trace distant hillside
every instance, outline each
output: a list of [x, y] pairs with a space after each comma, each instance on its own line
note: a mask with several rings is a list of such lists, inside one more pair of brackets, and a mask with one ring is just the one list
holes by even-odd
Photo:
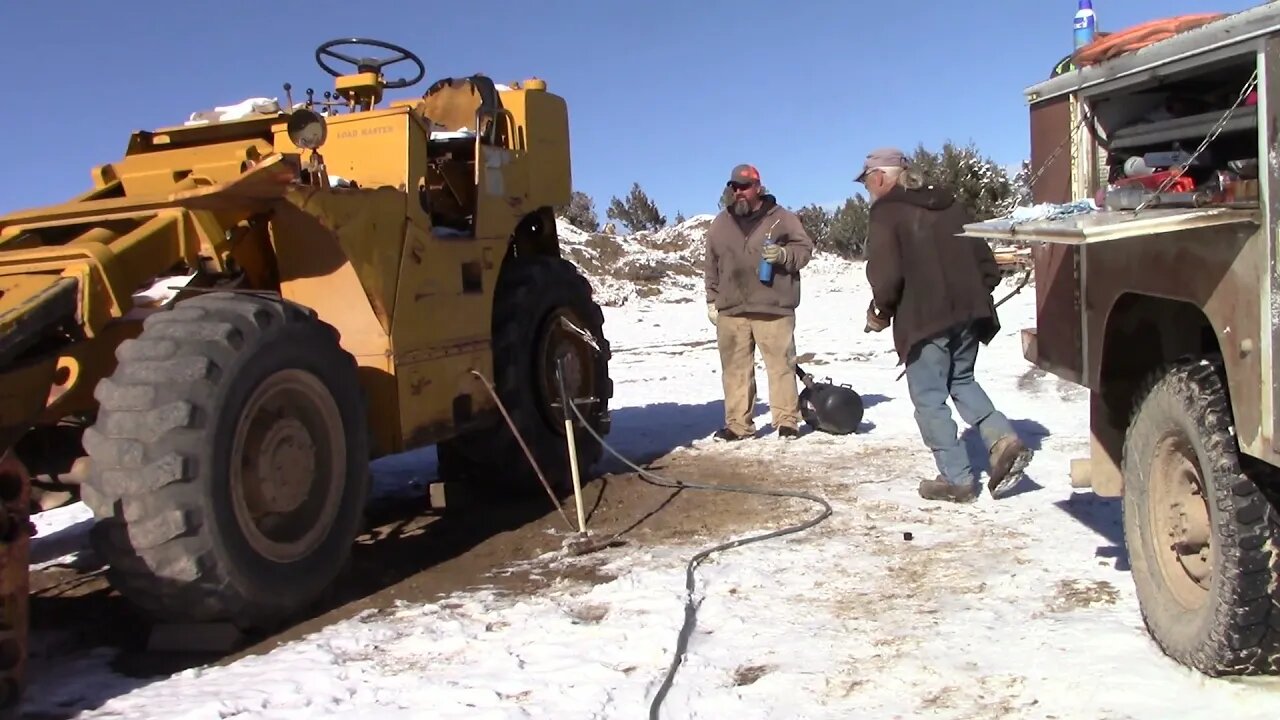
[[[714, 215], [695, 215], [682, 223], [656, 231], [647, 231], [626, 235], [584, 232], [560, 218], [557, 224], [561, 242], [569, 259], [579, 266], [592, 283], [597, 299], [602, 305], [615, 307], [634, 302], [700, 302], [703, 297], [702, 265], [705, 249], [705, 237]], [[818, 253], [802, 273], [818, 275], [847, 273], [855, 270], [855, 264], [829, 253]]]

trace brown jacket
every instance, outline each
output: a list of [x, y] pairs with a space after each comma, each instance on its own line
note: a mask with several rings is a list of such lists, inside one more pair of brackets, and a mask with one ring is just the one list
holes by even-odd
[[[775, 315], [792, 315], [800, 302], [801, 288], [800, 271], [812, 257], [814, 243], [795, 214], [777, 204], [773, 196], [765, 194], [763, 206], [749, 217], [739, 219], [726, 209], [713, 220], [706, 237], [704, 276], [707, 303], [714, 303], [719, 313], [730, 316], [751, 313]], [[766, 235], [787, 249], [788, 257], [785, 264], [774, 264], [772, 285], [763, 284], [758, 277], [759, 263]]]
[[869, 218], [866, 273], [873, 291], [873, 300], [882, 317], [892, 318], [893, 338], [901, 364], [912, 361], [911, 351], [922, 341], [932, 338], [960, 323], [976, 321], [979, 338], [986, 345], [1000, 329], [992, 295], [1001, 278], [991, 247], [982, 239], [956, 236], [971, 219], [969, 212], [949, 192], [930, 185], [912, 191], [897, 185], [872, 205]]

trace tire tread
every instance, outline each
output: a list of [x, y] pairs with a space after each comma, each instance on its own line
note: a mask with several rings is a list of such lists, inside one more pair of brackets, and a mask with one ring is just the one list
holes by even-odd
[[[101, 406], [97, 422], [84, 432], [83, 445], [92, 462], [83, 497], [98, 520], [90, 532], [93, 545], [109, 564], [107, 576], [113, 586], [156, 619], [182, 621], [230, 620], [247, 628], [272, 623], [291, 610], [296, 598], [269, 598], [240, 582], [216, 548], [202, 485], [214, 465], [211, 447], [212, 420], [224, 393], [224, 369], [233, 367], [239, 350], [266, 328], [292, 320], [321, 324], [314, 316], [273, 298], [240, 294], [216, 293], [196, 296], [146, 318], [141, 337], [121, 343], [117, 350], [118, 369], [94, 390]], [[355, 377], [356, 359], [336, 345], [331, 349], [350, 367], [343, 369]]]
[[[1234, 435], [1231, 409], [1222, 362], [1219, 358], [1183, 358], [1150, 375], [1137, 397], [1130, 431], [1126, 434], [1123, 466], [1127, 495], [1146, 473], [1140, 469], [1139, 453], [1153, 441], [1148, 423], [1153, 402], [1176, 402], [1178, 411], [1198, 427], [1210, 467], [1205, 468], [1207, 491], [1218, 512], [1211, 541], [1216, 547], [1221, 560], [1210, 601], [1212, 616], [1206, 632], [1193, 647], [1175, 647], [1160, 635], [1163, 618], [1153, 617], [1154, 609], [1141, 602], [1144, 622], [1155, 641], [1167, 655], [1210, 676], [1274, 673], [1280, 645], [1277, 576], [1280, 566], [1275, 549], [1280, 538], [1280, 520], [1273, 499], [1264, 492], [1275, 472], [1244, 460]], [[1131, 554], [1141, 539], [1132, 536], [1129, 540]]]

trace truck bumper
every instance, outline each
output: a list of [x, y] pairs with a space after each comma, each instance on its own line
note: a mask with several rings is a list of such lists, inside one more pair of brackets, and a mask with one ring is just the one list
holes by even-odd
[[1034, 328], [1021, 329], [1021, 340], [1023, 357], [1030, 362], [1038, 366], [1040, 365], [1037, 361], [1038, 355], [1037, 332]]

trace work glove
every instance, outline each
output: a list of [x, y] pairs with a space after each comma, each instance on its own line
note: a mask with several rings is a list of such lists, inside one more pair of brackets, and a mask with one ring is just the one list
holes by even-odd
[[718, 312], [715, 303], [707, 303], [707, 316], [713, 326], [717, 326]]
[[762, 253], [763, 257], [769, 262], [775, 264], [785, 264], [790, 258], [790, 254], [785, 247], [775, 244], [765, 245]]
[[879, 332], [889, 327], [889, 321], [881, 316], [877, 311], [873, 301], [868, 307], [866, 317], [866, 325], [863, 332]]

